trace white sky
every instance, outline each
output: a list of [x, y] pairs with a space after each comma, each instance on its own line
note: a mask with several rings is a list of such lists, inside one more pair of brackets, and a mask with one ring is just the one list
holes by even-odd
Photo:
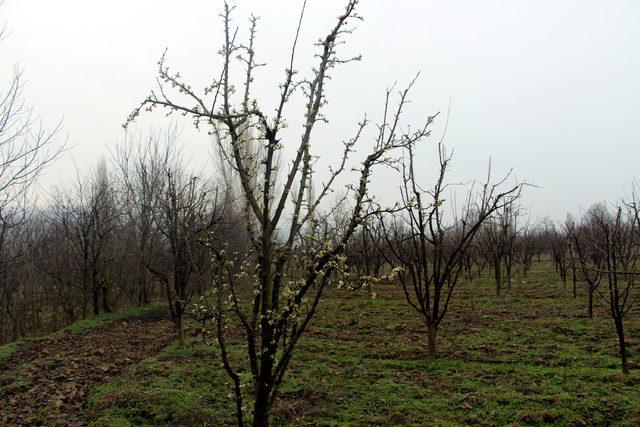
[[[404, 123], [420, 125], [428, 114], [443, 111], [430, 142], [419, 152], [425, 184], [435, 176], [433, 147], [441, 133], [448, 102], [452, 100], [451, 116], [445, 140], [455, 151], [451, 180], [483, 178], [490, 156], [497, 175], [513, 167], [518, 177], [541, 187], [527, 190], [524, 201], [534, 218], [548, 216], [556, 220], [600, 200], [617, 200], [639, 175], [640, 139], [640, 2], [636, 0], [601, 2], [586, 0], [509, 0], [501, 1], [363, 0], [358, 11], [364, 18], [342, 49], [344, 56], [363, 55], [363, 61], [336, 69], [328, 88], [327, 124], [316, 133], [315, 151], [321, 158], [319, 169], [335, 160], [341, 140], [351, 137], [357, 121], [367, 112], [372, 120], [380, 116], [385, 88], [397, 81], [401, 87], [421, 70]], [[19, 62], [28, 80], [23, 96], [47, 124], [54, 125], [61, 117], [73, 149], [41, 180], [45, 189], [72, 177], [73, 160], [81, 167], [93, 167], [107, 148], [123, 138], [122, 124], [131, 110], [155, 87], [156, 61], [168, 46], [168, 64], [197, 88], [204, 88], [219, 69], [216, 53], [221, 44], [220, 1], [116, 0], [6, 0], [0, 11], [0, 21], [6, 21], [10, 36], [0, 44], [0, 82], [8, 81], [13, 64]], [[257, 73], [254, 93], [264, 110], [273, 111], [302, 2], [290, 0], [236, 1], [235, 21], [243, 30], [251, 12], [261, 17], [257, 45], [258, 59], [268, 65]], [[345, 5], [343, 0], [308, 0], [296, 66], [303, 73], [313, 64], [313, 41], [324, 34]], [[205, 132], [198, 134], [185, 122], [182, 136], [199, 162], [211, 151]], [[383, 200], [395, 197], [398, 182], [391, 172], [383, 172], [373, 184]], [[300, 132], [300, 103], [290, 107], [291, 132], [283, 143], [294, 144]], [[147, 115], [138, 122], [139, 130], [168, 125], [162, 115]]]

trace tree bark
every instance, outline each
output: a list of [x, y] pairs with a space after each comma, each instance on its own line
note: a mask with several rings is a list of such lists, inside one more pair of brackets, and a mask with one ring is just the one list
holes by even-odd
[[501, 293], [501, 260], [497, 261], [499, 262], [494, 262], [494, 275], [496, 291], [496, 297], [500, 299]]
[[176, 326], [179, 343], [181, 347], [184, 343], [184, 337], [183, 314], [184, 310], [180, 301], [175, 301], [175, 319], [174, 321]]
[[139, 271], [139, 277], [138, 288], [139, 286], [138, 300], [140, 305], [145, 305], [149, 303], [148, 289], [147, 270], [144, 263], [141, 263]]
[[512, 260], [510, 255], [506, 255], [508, 256], [505, 256], [505, 268], [506, 272], [507, 288], [510, 292], [512, 288]]
[[99, 315], [100, 311], [100, 289], [99, 285], [95, 284], [94, 285], [92, 291], [92, 300], [93, 314], [95, 315]]
[[434, 324], [427, 324], [427, 360], [431, 361], [435, 360], [437, 351], [437, 346], [436, 342], [437, 336], [437, 326]]
[[254, 405], [253, 417], [253, 421], [252, 425], [255, 427], [268, 427], [270, 410], [269, 398], [271, 389], [272, 375], [272, 358], [268, 355], [265, 354], [261, 359], [260, 374], [258, 388]]
[[626, 348], [625, 341], [623, 325], [622, 319], [615, 319], [616, 332], [617, 332], [619, 344], [621, 363], [622, 370], [624, 374], [628, 374], [629, 370], [627, 362]]
[[101, 290], [102, 296], [102, 303], [103, 309], [105, 313], [110, 313], [113, 311], [111, 307], [108, 302], [108, 286], [105, 282], [102, 285], [102, 292]]

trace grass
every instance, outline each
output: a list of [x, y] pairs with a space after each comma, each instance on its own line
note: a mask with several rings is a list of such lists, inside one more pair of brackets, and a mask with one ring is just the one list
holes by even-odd
[[83, 332], [93, 328], [105, 325], [113, 321], [138, 315], [140, 315], [146, 312], [166, 306], [164, 303], [156, 302], [143, 306], [130, 308], [126, 310], [90, 316], [82, 320], [76, 322], [56, 332], [53, 336], [60, 336], [74, 334]]
[[21, 347], [25, 340], [22, 339], [17, 341], [11, 342], [0, 346], [0, 365], [6, 361], [13, 354]]
[[[367, 300], [366, 293], [354, 294], [336, 290], [328, 292], [306, 335], [301, 339], [274, 409], [274, 425], [369, 425], [544, 425], [636, 425], [640, 424], [640, 317], [636, 311], [629, 314], [626, 324], [632, 373], [625, 377], [620, 371], [613, 323], [601, 309], [592, 320], [586, 317], [586, 296], [572, 298], [569, 284], [565, 289], [549, 264], [537, 264], [525, 283], [517, 285], [501, 299], [496, 299], [490, 282], [485, 278], [462, 284], [457, 291], [439, 337], [439, 359], [426, 363], [426, 336], [417, 316], [407, 308], [401, 292], [395, 287], [378, 287], [376, 300]], [[229, 380], [221, 366], [216, 346], [193, 338], [184, 347], [170, 346], [155, 357], [140, 363], [130, 375], [97, 388], [87, 402], [87, 413], [94, 426], [169, 425], [232, 425], [234, 407]], [[241, 357], [242, 348], [240, 343], [231, 349], [236, 361]]]

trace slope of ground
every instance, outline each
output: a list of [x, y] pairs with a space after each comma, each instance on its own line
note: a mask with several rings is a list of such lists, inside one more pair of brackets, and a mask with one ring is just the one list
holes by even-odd
[[[379, 286], [376, 300], [368, 300], [366, 292], [355, 294], [334, 290], [327, 294], [305, 338], [301, 341], [275, 409], [274, 425], [535, 425], [548, 424], [571, 425], [640, 425], [640, 316], [637, 310], [628, 315], [627, 328], [632, 374], [624, 376], [620, 371], [613, 323], [601, 309], [593, 320], [586, 317], [586, 300], [583, 292], [573, 300], [569, 284], [564, 288], [550, 265], [537, 265], [526, 281], [517, 285], [502, 299], [495, 299], [491, 285], [486, 279], [463, 285], [456, 294], [446, 322], [442, 327], [438, 360], [429, 364], [424, 360], [426, 338], [418, 317], [408, 310], [399, 289]], [[194, 336], [184, 348], [172, 345], [155, 357], [143, 361], [121, 378], [97, 387], [89, 398], [86, 414], [90, 422], [99, 426], [155, 425], [224, 425], [233, 423], [233, 403], [229, 381], [220, 365], [215, 345]], [[239, 341], [233, 348], [237, 360], [243, 348]], [[245, 372], [242, 379], [249, 385], [250, 376]]]
[[144, 359], [155, 355], [175, 337], [171, 322], [167, 321], [165, 310], [156, 306], [145, 309], [87, 319], [49, 337], [30, 340], [8, 347], [0, 364], [0, 425], [84, 425], [83, 406], [87, 396], [96, 385], [113, 380]]

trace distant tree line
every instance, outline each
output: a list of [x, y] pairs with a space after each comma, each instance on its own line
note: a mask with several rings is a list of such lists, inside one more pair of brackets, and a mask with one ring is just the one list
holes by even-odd
[[242, 219], [226, 209], [228, 194], [216, 187], [214, 180], [190, 172], [177, 147], [174, 133], [164, 135], [157, 133], [144, 138], [129, 139], [117, 146], [111, 159], [101, 161], [94, 170], [84, 174], [78, 171], [72, 184], [54, 191], [49, 202], [43, 207], [12, 205], [12, 219], [20, 215], [20, 220], [4, 226], [0, 235], [2, 275], [0, 285], [0, 343], [57, 329], [84, 317], [160, 300], [168, 301], [172, 317], [181, 332], [182, 318], [194, 294], [201, 294], [211, 284], [209, 252], [203, 242], [211, 231], [234, 239], [227, 246], [242, 250]]

